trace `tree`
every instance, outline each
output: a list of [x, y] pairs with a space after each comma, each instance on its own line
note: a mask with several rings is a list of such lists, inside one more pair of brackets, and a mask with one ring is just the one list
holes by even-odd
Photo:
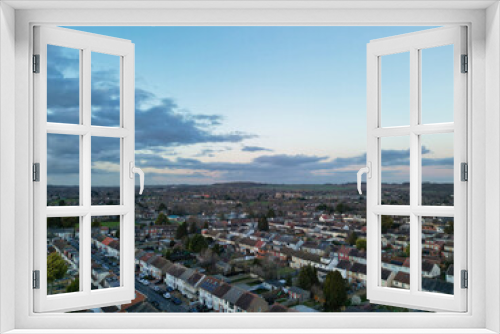
[[341, 274], [338, 270], [328, 273], [326, 277], [323, 289], [325, 300], [324, 307], [325, 311], [340, 311], [340, 309], [347, 301], [347, 293], [346, 286]]
[[342, 214], [349, 210], [348, 209], [347, 205], [343, 203], [338, 203], [335, 209], [335, 211], [336, 211], [340, 214]]
[[199, 261], [200, 266], [207, 268], [207, 270], [211, 271], [215, 271], [216, 269], [216, 264], [219, 259], [218, 255], [212, 250], [208, 248], [203, 250], [200, 253], [200, 263]]
[[50, 217], [52, 218], [47, 218], [47, 226], [53, 228], [76, 228], [76, 227], [79, 223], [79, 217]]
[[366, 251], [367, 244], [367, 240], [363, 238], [359, 238], [358, 240], [357, 238], [356, 244], [356, 248], [359, 250], [364, 250]]
[[215, 254], [219, 255], [221, 254], [223, 249], [222, 248], [217, 242], [213, 247], [213, 249], [212, 249]]
[[268, 217], [266, 218], [275, 218], [276, 216], [275, 212], [271, 207], [268, 211], [266, 216]]
[[172, 253], [173, 252], [169, 249], [165, 251], [164, 257], [168, 260], [170, 260]]
[[60, 254], [56, 252], [52, 252], [47, 257], [47, 281], [50, 286], [52, 286], [52, 284], [56, 279], [60, 279], [64, 277], [66, 273], [68, 268], [67, 264]]
[[[330, 214], [333, 212], [334, 212], [334, 208], [323, 203], [317, 206], [316, 206], [315, 210], [317, 211], [321, 211], [326, 212]], [[343, 203], [342, 206], [339, 208], [343, 208]]]
[[204, 229], [208, 229], [209, 228], [209, 224], [208, 221], [205, 221], [203, 227]]
[[445, 227], [444, 231], [446, 235], [447, 234], [454, 234], [454, 223], [453, 221], [449, 221]]
[[66, 292], [78, 292], [80, 289], [79, 281], [79, 277], [75, 277], [77, 278], [71, 282], [66, 288]]
[[351, 245], [356, 245], [356, 242], [358, 238], [357, 234], [353, 231], [349, 236], [347, 242]]
[[208, 244], [204, 237], [199, 234], [195, 234], [189, 241], [188, 247], [187, 248], [192, 251], [196, 253], [200, 252], [204, 249], [208, 248]]
[[59, 206], [65, 206], [66, 205], [64, 200], [63, 199], [59, 201]]
[[260, 217], [258, 221], [258, 229], [261, 231], [269, 231], [269, 225], [266, 217]]
[[188, 231], [187, 224], [186, 222], [182, 222], [178, 227], [176, 231], [176, 239], [181, 239], [186, 236], [188, 235]]
[[291, 287], [293, 285], [292, 276], [290, 275], [289, 274], [286, 278], [286, 286]]
[[192, 221], [189, 227], [189, 234], [193, 234], [197, 232], [197, 227], [196, 222], [193, 221], [193, 223]]
[[405, 249], [405, 253], [406, 257], [410, 257], [410, 244], [408, 244]]
[[94, 221], [91, 223], [91, 227], [93, 228], [97, 228], [101, 227], [101, 223], [98, 221]]
[[317, 269], [311, 265], [307, 265], [307, 266], [302, 267], [299, 272], [298, 283], [299, 287], [305, 290], [310, 290], [312, 286], [319, 283], [319, 281], [317, 275]]
[[115, 233], [115, 237], [118, 238], [120, 237], [120, 229], [117, 229]]
[[167, 210], [167, 206], [163, 203], [162, 202], [159, 206], [158, 211], [160, 211]]
[[155, 222], [155, 225], [166, 225], [170, 224], [170, 223], [167, 216], [163, 213], [160, 213], [158, 216], [158, 217]]
[[386, 234], [387, 230], [392, 229], [394, 223], [394, 219], [390, 216], [384, 215], [382, 215], [381, 223], [382, 227], [382, 232]]

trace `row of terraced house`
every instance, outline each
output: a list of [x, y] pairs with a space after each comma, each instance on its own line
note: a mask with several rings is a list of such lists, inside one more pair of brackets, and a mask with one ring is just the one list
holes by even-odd
[[268, 311], [268, 304], [264, 299], [253, 293], [247, 291], [243, 289], [179, 264], [175, 264], [164, 258], [153, 253], [137, 250], [135, 257], [135, 262], [141, 272], [159, 279], [163, 278], [166, 285], [178, 290], [190, 300], [197, 300], [201, 304], [208, 308], [218, 312], [232, 313], [239, 312], [264, 312]]

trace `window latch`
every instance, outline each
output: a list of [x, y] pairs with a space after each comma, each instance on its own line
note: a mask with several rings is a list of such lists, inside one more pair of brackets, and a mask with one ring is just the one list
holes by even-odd
[[362, 174], [366, 173], [367, 174], [367, 178], [371, 178], [372, 175], [371, 170], [371, 162], [368, 162], [366, 167], [361, 168], [357, 173], [357, 186], [358, 192], [360, 195], [362, 194], [361, 183]]
[[139, 174], [140, 180], [140, 189], [139, 194], [142, 195], [144, 188], [144, 173], [141, 169], [134, 166], [134, 162], [132, 160], [129, 164], [129, 177], [134, 180], [135, 174]]

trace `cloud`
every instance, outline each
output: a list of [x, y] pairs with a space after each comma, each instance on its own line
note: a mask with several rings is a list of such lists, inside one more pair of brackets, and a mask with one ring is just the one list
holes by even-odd
[[224, 147], [222, 148], [205, 148], [195, 155], [193, 156], [196, 157], [216, 157], [214, 156], [218, 153], [232, 150], [232, 148], [230, 147]]
[[211, 128], [220, 124], [221, 118], [215, 115], [211, 117], [204, 115], [198, 115], [180, 110], [176, 103], [171, 99], [166, 98], [161, 100], [159, 104], [149, 108], [136, 111], [136, 149], [156, 147], [181, 146], [203, 143], [237, 143], [247, 139], [255, 138], [255, 135], [245, 133], [237, 131], [222, 133], [217, 133]]
[[322, 156], [324, 157], [301, 155], [293, 155], [279, 154], [277, 155], [271, 155], [261, 156], [254, 159], [254, 162], [257, 163], [267, 165], [277, 166], [289, 168], [307, 164], [311, 164], [326, 160], [328, 157]]
[[[150, 184], [181, 183], [209, 183], [231, 181], [250, 181], [274, 183], [322, 183], [355, 182], [357, 168], [366, 164], [366, 154], [334, 158], [310, 154], [266, 154], [260, 155], [247, 162], [211, 161], [207, 162], [196, 158], [213, 157], [218, 153], [233, 149], [229, 144], [242, 143], [242, 152], [275, 152], [265, 147], [244, 145], [244, 141], [258, 136], [240, 131], [218, 131], [225, 119], [219, 115], [196, 114], [182, 108], [172, 98], [160, 98], [151, 92], [137, 87], [135, 91], [136, 149], [136, 164], [147, 170], [146, 182]], [[49, 48], [47, 105], [49, 122], [79, 123], [79, 60], [78, 52], [65, 51], [63, 47]], [[117, 72], [92, 68], [92, 125], [119, 126], [120, 105], [119, 76]], [[48, 134], [48, 166], [49, 180], [64, 180], [69, 184], [78, 184], [79, 158], [79, 141], [78, 136]], [[92, 185], [117, 185], [120, 159], [120, 139], [93, 137], [91, 144], [92, 168]], [[382, 165], [391, 167], [394, 175], [409, 166], [410, 150], [382, 150]], [[423, 165], [444, 169], [452, 168], [453, 158], [428, 158], [431, 151], [422, 147]], [[178, 147], [206, 144], [194, 156], [172, 158]]]
[[454, 158], [452, 157], [448, 157], [450, 158], [423, 158], [422, 161], [422, 165], [425, 166], [453, 166], [454, 162]]
[[268, 151], [273, 151], [272, 149], [264, 148], [265, 147], [253, 146], [244, 146], [242, 149], [242, 151], [247, 152], [251, 152]]

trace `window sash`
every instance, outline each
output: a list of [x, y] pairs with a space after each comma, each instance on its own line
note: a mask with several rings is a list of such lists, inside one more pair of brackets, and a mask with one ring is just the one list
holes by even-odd
[[[467, 308], [467, 290], [460, 287], [460, 272], [467, 269], [467, 223], [467, 183], [460, 180], [460, 164], [467, 161], [467, 129], [466, 116], [467, 76], [460, 72], [461, 54], [466, 54], [466, 28], [455, 26], [396, 36], [373, 41], [368, 44], [367, 55], [368, 131], [367, 160], [372, 165], [372, 177], [367, 180], [367, 228], [368, 232], [367, 247], [367, 297], [371, 302], [415, 309], [465, 312]], [[454, 44], [454, 123], [420, 125], [420, 50]], [[431, 216], [454, 217], [454, 294], [450, 295], [421, 291], [421, 263], [422, 259], [421, 216]], [[454, 133], [454, 207], [437, 207], [420, 205], [421, 191], [421, 150], [419, 134]], [[403, 52], [410, 52], [410, 126], [381, 128], [380, 89], [380, 80], [381, 56]], [[380, 285], [381, 259], [381, 215], [402, 215], [410, 217], [410, 245], [419, 245], [410, 248], [410, 289], [406, 290], [384, 287]], [[410, 205], [381, 205], [381, 138], [405, 135], [410, 137]]]
[[[40, 73], [34, 74], [34, 161], [39, 162], [41, 171], [40, 182], [34, 183], [34, 270], [40, 270], [40, 289], [34, 289], [34, 312], [67, 311], [130, 302], [134, 297], [134, 266], [133, 262], [134, 250], [134, 180], [129, 177], [129, 162], [134, 160], [134, 45], [129, 41], [61, 28], [39, 26], [34, 29], [34, 54], [40, 54]], [[47, 123], [47, 48], [49, 44], [80, 50], [80, 124]], [[69, 217], [80, 216], [79, 270], [80, 284], [80, 292], [52, 295], [47, 295], [47, 217]], [[48, 133], [78, 135], [80, 139], [80, 153], [79, 206], [47, 207], [47, 137]], [[120, 216], [120, 287], [91, 291], [91, 216], [116, 215]], [[120, 128], [111, 128], [91, 125], [91, 52], [97, 52], [120, 56]], [[91, 136], [115, 137], [120, 139], [120, 205], [102, 206], [91, 205]]]

